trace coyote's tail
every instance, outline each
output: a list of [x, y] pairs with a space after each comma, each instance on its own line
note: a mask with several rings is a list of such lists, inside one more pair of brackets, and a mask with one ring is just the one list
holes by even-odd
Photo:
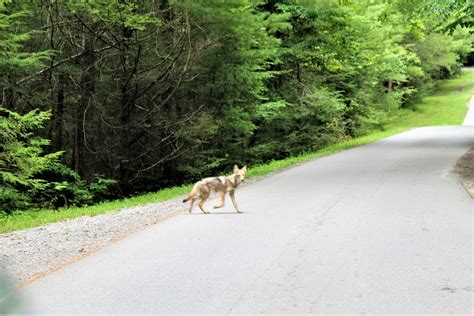
[[197, 191], [198, 184], [196, 183], [191, 191], [182, 201], [184, 203], [185, 203], [191, 199], [196, 195]]

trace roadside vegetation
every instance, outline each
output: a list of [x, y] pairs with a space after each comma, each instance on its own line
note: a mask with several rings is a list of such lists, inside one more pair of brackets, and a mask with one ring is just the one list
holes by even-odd
[[182, 194], [190, 188], [186, 185], [206, 176], [225, 173], [235, 164], [250, 166], [249, 176], [263, 175], [276, 169], [384, 137], [411, 127], [426, 125], [457, 124], [464, 112], [463, 104], [472, 87], [472, 74], [464, 74], [451, 81], [442, 81], [460, 75], [461, 64], [472, 57], [474, 4], [469, 0], [371, 1], [242, 0], [74, 1], [0, 1], [0, 231], [4, 231], [161, 200]]
[[[261, 165], [251, 166], [247, 177], [250, 179], [269, 174], [306, 161], [379, 140], [412, 128], [425, 126], [448, 125], [461, 125], [467, 110], [467, 105], [470, 99], [474, 94], [474, 71], [462, 73], [459, 77], [441, 82], [436, 89], [421, 102], [409, 109], [405, 109], [401, 111], [380, 129], [369, 131], [367, 135], [358, 137], [336, 144], [328, 146], [317, 151], [279, 160], [275, 160]], [[129, 207], [168, 200], [188, 193], [192, 189], [192, 184], [164, 189], [154, 193], [149, 193], [119, 200], [103, 202], [92, 206], [61, 208], [57, 210], [46, 209], [42, 210], [31, 210], [16, 212], [7, 216], [0, 217], [0, 233], [38, 226], [53, 222], [76, 218], [82, 216], [92, 216]]]

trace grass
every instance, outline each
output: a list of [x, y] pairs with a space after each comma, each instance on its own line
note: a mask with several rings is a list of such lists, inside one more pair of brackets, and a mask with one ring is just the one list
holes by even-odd
[[46, 209], [38, 210], [30, 210], [15, 213], [9, 216], [0, 217], [0, 233], [8, 232], [28, 228], [40, 226], [49, 223], [71, 219], [83, 216], [93, 216], [106, 213], [112, 211], [117, 211], [124, 208], [142, 205], [149, 203], [154, 203], [171, 199], [184, 194], [191, 190], [192, 185], [183, 185], [183, 186], [164, 189], [158, 192], [145, 194], [113, 201], [104, 202], [94, 205], [82, 207], [77, 207], [61, 208], [58, 210], [50, 210]]
[[[474, 70], [463, 74], [457, 78], [441, 82], [433, 94], [424, 98], [423, 102], [416, 105], [416, 111], [410, 110], [403, 110], [386, 125], [384, 130], [373, 131], [366, 135], [326, 147], [318, 151], [299, 156], [271, 162], [263, 165], [253, 166], [249, 169], [248, 178], [252, 178], [265, 175], [278, 170], [306, 161], [379, 140], [415, 127], [443, 125], [461, 125], [467, 110], [466, 104], [474, 93]], [[48, 210], [33, 210], [16, 213], [10, 216], [0, 217], [0, 233], [40, 226], [49, 223], [85, 216], [92, 216], [135, 206], [163, 201], [183, 195], [191, 190], [192, 184], [165, 189], [155, 193], [150, 193], [129, 198], [108, 202], [104, 202], [93, 206], [64, 208], [56, 211]]]
[[384, 130], [375, 130], [364, 136], [359, 137], [326, 147], [318, 151], [299, 156], [271, 162], [264, 165], [253, 167], [249, 170], [249, 176], [261, 176], [277, 170], [309, 160], [324, 156], [379, 140], [416, 127], [428, 126], [451, 125], [461, 125], [467, 111], [467, 105], [470, 99], [474, 94], [474, 71], [467, 71], [457, 78], [448, 80], [441, 82], [434, 92], [429, 96], [425, 97], [422, 102], [415, 106], [416, 111], [409, 109], [403, 109], [384, 126]]

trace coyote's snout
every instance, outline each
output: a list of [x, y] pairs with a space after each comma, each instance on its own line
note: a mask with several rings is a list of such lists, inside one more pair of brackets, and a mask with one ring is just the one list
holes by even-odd
[[212, 191], [219, 192], [221, 199], [221, 203], [213, 208], [220, 208], [224, 206], [225, 202], [225, 193], [229, 191], [229, 195], [237, 212], [241, 213], [235, 199], [235, 189], [241, 184], [245, 177], [248, 168], [245, 166], [239, 170], [238, 165], [234, 165], [233, 174], [229, 176], [222, 176], [205, 178], [195, 184], [192, 190], [183, 201], [183, 203], [192, 200], [189, 209], [190, 213], [194, 204], [197, 199], [199, 199], [198, 207], [206, 214], [208, 213], [203, 206]]

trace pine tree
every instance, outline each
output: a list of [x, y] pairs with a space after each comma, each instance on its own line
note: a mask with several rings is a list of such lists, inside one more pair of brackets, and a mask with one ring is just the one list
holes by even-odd
[[57, 162], [61, 152], [52, 153], [47, 155], [43, 154], [43, 147], [49, 144], [49, 140], [34, 135], [35, 130], [44, 126], [44, 121], [49, 118], [50, 113], [34, 110], [22, 115], [6, 108], [13, 108], [16, 88], [15, 82], [21, 76], [40, 67], [45, 59], [49, 56], [49, 52], [30, 53], [22, 52], [22, 43], [30, 38], [31, 32], [17, 33], [16, 29], [21, 27], [25, 18], [29, 15], [28, 11], [22, 10], [12, 13], [8, 13], [7, 1], [0, 1], [0, 87], [3, 91], [0, 110], [0, 211], [10, 213], [16, 209], [28, 206], [30, 201], [29, 189], [40, 188], [44, 184], [44, 180], [34, 178], [35, 175], [47, 169]]

